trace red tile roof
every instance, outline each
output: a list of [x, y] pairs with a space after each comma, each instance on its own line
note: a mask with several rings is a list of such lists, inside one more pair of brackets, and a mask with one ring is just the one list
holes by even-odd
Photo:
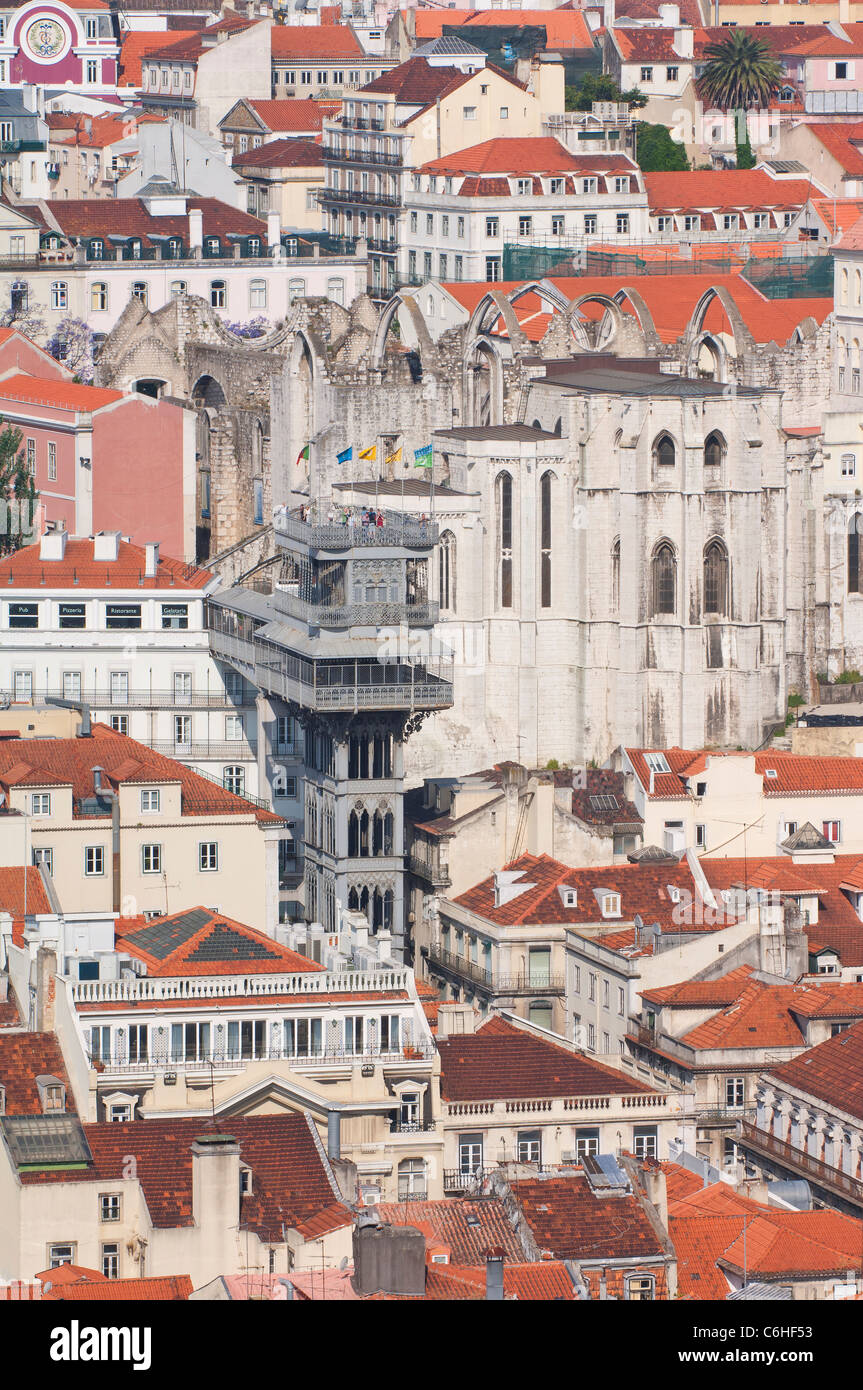
[[856, 1024], [795, 1058], [769, 1070], [768, 1077], [818, 1099], [856, 1118], [863, 1119], [863, 1024]]
[[341, 101], [293, 98], [279, 99], [247, 99], [247, 104], [271, 132], [278, 134], [293, 132], [302, 133], [322, 130], [323, 122], [338, 114], [342, 105]]
[[755, 967], [744, 965], [714, 980], [688, 980], [677, 984], [640, 991], [645, 1002], [663, 1007], [690, 1008], [719, 1008], [729, 1005], [739, 997], [742, 987]]
[[[497, 137], [426, 163], [421, 170], [428, 173], [477, 174], [530, 174], [538, 176], [566, 171], [597, 172], [626, 170], [638, 174], [638, 166], [624, 154], [594, 154], [574, 155], [553, 137]], [[508, 185], [502, 190], [508, 194]]]
[[364, 57], [364, 51], [352, 28], [347, 25], [328, 25], [319, 26], [299, 25], [274, 25], [271, 31], [271, 51], [273, 59], [281, 60], [304, 59], [336, 59], [340, 60]]
[[[67, 541], [63, 560], [41, 560], [39, 544], [28, 546], [0, 559], [0, 584], [5, 588], [36, 588], [48, 590], [78, 588], [102, 588], [109, 578], [112, 590], [125, 588], [150, 590], [170, 587], [176, 592], [201, 590], [213, 581], [213, 573], [183, 562], [159, 555], [156, 573], [152, 578], [145, 575], [146, 553], [144, 547], [120, 540], [117, 561], [93, 560], [94, 539], [70, 537]], [[0, 396], [4, 386], [0, 382]]]
[[72, 133], [55, 141], [59, 144], [85, 148], [106, 148], [119, 141], [136, 135], [139, 125], [146, 123], [162, 123], [165, 118], [159, 115], [146, 113], [135, 115], [119, 115], [109, 114], [92, 117], [78, 116], [74, 118], [74, 129]]
[[143, 926], [117, 917], [115, 933], [123, 948], [146, 963], [148, 977], [243, 974], [273, 974], [323, 971], [325, 967], [280, 944], [260, 931], [202, 907], [195, 907], [153, 920]]
[[181, 36], [176, 39], [172, 30], [162, 34], [162, 38], [166, 41], [163, 46], [149, 53], [148, 57], [168, 62], [173, 61], [195, 62], [204, 51], [213, 47], [212, 38], [224, 33], [230, 35], [241, 32], [257, 22], [234, 13], [227, 16], [201, 30], [182, 31]]
[[579, 1052], [571, 1052], [498, 1018], [494, 1018], [473, 1034], [459, 1034], [437, 1042], [441, 1060], [441, 1096], [448, 1101], [538, 1098], [565, 1096], [596, 1096], [650, 1093], [651, 1088], [628, 1075], [601, 1064]]
[[432, 66], [424, 57], [413, 57], [366, 84], [361, 91], [371, 93], [394, 94], [399, 103], [425, 106], [459, 87], [469, 80], [470, 76], [450, 67]]
[[44, 1279], [42, 1299], [52, 1301], [179, 1301], [188, 1299], [193, 1290], [191, 1278], [187, 1275], [116, 1279], [97, 1282], [90, 1276], [75, 1282]]
[[725, 859], [701, 858], [700, 865], [714, 892], [754, 885], [753, 874], [762, 880], [769, 878], [769, 886], [775, 891], [793, 896], [800, 891], [799, 883], [802, 875], [819, 889], [818, 921], [809, 930], [810, 937], [822, 945], [836, 949], [840, 954], [843, 966], [863, 965], [863, 926], [855, 909], [839, 886], [861, 872], [861, 857], [854, 855], [839, 855], [833, 862], [795, 866], [790, 858], [783, 856], [772, 859]]
[[[158, 53], [165, 49], [166, 32], [127, 31], [122, 40], [118, 64], [118, 87], [132, 86], [140, 87], [142, 83], [142, 59]], [[194, 30], [171, 31], [171, 36], [178, 44], [196, 39], [200, 31]]]
[[28, 914], [51, 913], [53, 909], [46, 892], [38, 866], [2, 866], [0, 870], [0, 911], [12, 913], [13, 921], [24, 923], [25, 907]]
[[[226, 241], [233, 234], [242, 238], [256, 236], [266, 239], [266, 223], [217, 199], [208, 197], [188, 197], [186, 214], [150, 213], [141, 198], [55, 200], [44, 203], [52, 219], [66, 238], [140, 238], [144, 245], [161, 245], [163, 237], [177, 237], [187, 245], [189, 236], [188, 211], [201, 210], [204, 236], [217, 236]], [[41, 217], [41, 209], [32, 205], [19, 205], [25, 216]]]
[[860, 217], [844, 234], [841, 240], [840, 244], [841, 250], [863, 250], [863, 217]]
[[0, 740], [0, 784], [8, 785], [10, 773], [16, 781], [32, 772], [58, 779], [61, 785], [71, 785], [74, 799], [78, 801], [94, 796], [93, 766], [102, 765], [106, 782], [117, 786], [126, 782], [171, 782], [180, 784], [183, 816], [252, 815], [261, 823], [281, 824], [281, 818], [206, 780], [194, 771], [101, 724], [93, 724], [91, 738]]
[[458, 9], [432, 9], [418, 8], [414, 10], [415, 36], [418, 43], [440, 37], [445, 27], [480, 28], [491, 26], [520, 27], [543, 27], [546, 31], [546, 49], [553, 51], [570, 48], [593, 48], [593, 40], [589, 26], [581, 11], [563, 8], [550, 10], [512, 9], [480, 10]]
[[5, 1114], [10, 1115], [41, 1115], [43, 1110], [36, 1081], [37, 1076], [48, 1075], [57, 1077], [66, 1087], [66, 1113], [75, 1114], [75, 1102], [67, 1076], [61, 1048], [55, 1034], [41, 1032], [11, 1033], [0, 1032], [0, 1086], [5, 1087]]
[[[838, 163], [845, 176], [856, 180], [863, 176], [863, 120], [852, 123], [811, 124], [806, 127]], [[863, 24], [858, 27], [863, 31]], [[859, 51], [863, 54], [863, 46]]]
[[765, 170], [694, 171], [681, 173], [645, 173], [644, 179], [651, 211], [664, 210], [689, 211], [779, 207], [786, 209], [805, 206], [813, 191], [812, 181], [804, 179], [774, 179]]
[[[252, 1193], [241, 1200], [240, 1223], [275, 1244], [283, 1243], [283, 1228], [296, 1227], [338, 1201], [322, 1157], [312, 1121], [303, 1113], [291, 1112], [278, 1115], [231, 1118], [222, 1122], [218, 1132], [237, 1138], [242, 1162], [252, 1169]], [[130, 1158], [134, 1160], [153, 1226], [162, 1229], [193, 1225], [192, 1186], [193, 1161], [192, 1146], [198, 1137], [213, 1130], [198, 1118], [152, 1119], [124, 1123], [83, 1125], [84, 1132], [94, 1160], [84, 1168], [57, 1170], [20, 1170], [18, 1180], [29, 1185], [117, 1180], [127, 1172]], [[237, 1224], [226, 1212], [226, 1219], [232, 1226]]]
[[0, 380], [0, 400], [8, 400], [77, 412], [94, 412], [124, 399], [124, 393], [120, 391], [75, 383], [70, 381], [54, 380], [19, 373]]
[[791, 1011], [795, 990], [791, 985], [770, 985], [760, 981], [750, 981], [732, 1004], [683, 1034], [680, 1040], [685, 1046], [698, 1050], [754, 1049], [795, 1047], [802, 1048], [805, 1044], [804, 1032]]
[[843, 22], [841, 26], [842, 31], [847, 37], [847, 41], [821, 26], [805, 26], [816, 30], [815, 34], [807, 37], [794, 45], [794, 51], [805, 56], [830, 56], [842, 59], [848, 56], [863, 55], [863, 23], [855, 23]]
[[470, 1266], [482, 1264], [487, 1250], [494, 1247], [502, 1248], [507, 1260], [519, 1263], [524, 1260], [524, 1251], [507, 1218], [502, 1202], [495, 1198], [485, 1197], [474, 1200], [459, 1198], [422, 1202], [380, 1204], [376, 1209], [384, 1223], [415, 1226], [426, 1234], [427, 1242], [448, 1245], [454, 1264]]
[[605, 1260], [638, 1260], [664, 1256], [664, 1250], [638, 1197], [633, 1194], [600, 1198], [592, 1190], [585, 1174], [577, 1174], [546, 1179], [520, 1179], [513, 1192], [540, 1250], [550, 1250], [555, 1257], [600, 1264]]
[[[665, 756], [671, 772], [653, 774], [653, 799], [687, 796], [694, 791], [693, 781], [706, 771], [709, 759], [736, 757], [754, 760], [756, 774], [761, 776], [764, 796], [785, 796], [791, 794], [863, 792], [863, 759], [854, 757], [820, 756], [807, 756], [779, 750], [753, 752], [726, 752], [711, 750], [688, 750], [676, 747], [659, 749], [626, 748], [626, 752], [636, 776], [645, 792], [650, 795], [651, 775], [644, 755], [656, 752]], [[767, 770], [775, 771], [776, 777], [766, 777]]]
[[[512, 886], [525, 888], [499, 906], [495, 907], [495, 879], [493, 875], [454, 899], [455, 903], [498, 925], [547, 924], [559, 923], [574, 926], [605, 921], [609, 933], [622, 928], [639, 913], [648, 925], [658, 923], [665, 931], [680, 930], [678, 905], [668, 893], [669, 886], [685, 889], [695, 900], [699, 895], [686, 859], [676, 863], [609, 865], [575, 869], [545, 855], [537, 856], [525, 854], [508, 866], [506, 871], [519, 874]], [[620, 894], [620, 919], [603, 919], [597, 894]], [[573, 887], [577, 893], [576, 906], [565, 906], [561, 890]], [[686, 932], [697, 929], [686, 923]]]
[[322, 146], [312, 139], [278, 139], [264, 144], [240, 154], [234, 156], [232, 167], [243, 169], [260, 167], [269, 168], [287, 168], [291, 167], [314, 168], [323, 166]]

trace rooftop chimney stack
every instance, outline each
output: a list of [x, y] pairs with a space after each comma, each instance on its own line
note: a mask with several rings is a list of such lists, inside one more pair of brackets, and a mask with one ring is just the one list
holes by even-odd
[[189, 238], [189, 249], [192, 254], [200, 254], [203, 247], [203, 211], [198, 208], [190, 208], [188, 212]]
[[98, 532], [93, 539], [93, 560], [99, 562], [116, 563], [119, 553], [120, 531]]
[[505, 1254], [501, 1249], [486, 1251], [485, 1259], [486, 1263], [486, 1301], [504, 1301], [504, 1282], [503, 1275]]
[[145, 578], [155, 578], [158, 570], [159, 558], [159, 542], [149, 542], [145, 544]]
[[49, 523], [49, 527], [40, 538], [40, 553], [39, 557], [41, 561], [62, 561], [65, 555], [66, 543], [68, 534], [65, 529], [65, 523]]

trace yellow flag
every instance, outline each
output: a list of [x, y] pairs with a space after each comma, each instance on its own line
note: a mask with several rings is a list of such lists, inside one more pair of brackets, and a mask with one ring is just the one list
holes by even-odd
[[394, 453], [387, 455], [385, 461], [387, 464], [401, 461], [402, 455], [401, 445]]
[[359, 451], [358, 458], [361, 459], [367, 459], [374, 460], [376, 457], [376, 446], [372, 446], [364, 450]]

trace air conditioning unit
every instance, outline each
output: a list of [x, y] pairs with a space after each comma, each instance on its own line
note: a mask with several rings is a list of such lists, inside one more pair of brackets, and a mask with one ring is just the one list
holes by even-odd
[[562, 1163], [575, 1163], [578, 1161], [576, 1153], [572, 1151], [566, 1151], [561, 1154]]

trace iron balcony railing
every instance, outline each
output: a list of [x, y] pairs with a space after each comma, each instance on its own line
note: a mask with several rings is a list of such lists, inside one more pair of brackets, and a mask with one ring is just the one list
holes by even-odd
[[[214, 1069], [241, 1070], [254, 1061], [281, 1061], [300, 1068], [319, 1065], [389, 1065], [417, 1059], [432, 1059], [435, 1049], [427, 1044], [406, 1045], [401, 1048], [357, 1051], [341, 1048], [325, 1048], [309, 1054], [294, 1053], [280, 1048], [261, 1048], [234, 1052], [214, 1050], [209, 1056], [171, 1056], [168, 1048], [156, 1055], [129, 1057], [125, 1051], [91, 1056], [90, 1064], [105, 1080], [105, 1074], [119, 1072], [139, 1074], [155, 1071], [163, 1072], [178, 1071], [200, 1073]], [[434, 1129], [434, 1125], [417, 1126], [417, 1131]]]
[[71, 692], [61, 687], [50, 687], [36, 690], [28, 701], [16, 701], [12, 692], [0, 692], [0, 696], [8, 694], [11, 705], [32, 705], [61, 698], [87, 704], [91, 709], [110, 708], [117, 711], [133, 708], [203, 709], [212, 708], [235, 710], [254, 707], [255, 697], [250, 691], [235, 699], [225, 691], [195, 691], [185, 694], [170, 690], [131, 690], [125, 693], [103, 689], [85, 688]]
[[326, 628], [369, 627], [395, 626], [405, 622], [410, 626], [432, 626], [438, 621], [439, 605], [436, 601], [416, 604], [396, 603], [359, 603], [328, 606], [311, 603], [283, 590], [275, 589], [272, 596], [276, 607], [311, 624]]
[[367, 190], [356, 190], [336, 189], [329, 187], [323, 187], [318, 192], [319, 201], [328, 203], [357, 204], [377, 206], [398, 207], [401, 201], [399, 195], [380, 192], [374, 192]]
[[349, 128], [361, 131], [383, 131], [385, 127], [385, 122], [377, 118], [360, 118], [347, 116], [336, 118], [343, 128]]
[[435, 1120], [430, 1121], [409, 1123], [396, 1122], [392, 1127], [391, 1133], [410, 1134], [431, 1133], [436, 1131], [437, 1126]]
[[699, 1125], [735, 1125], [739, 1121], [755, 1114], [754, 1108], [726, 1106], [727, 1107], [712, 1107], [696, 1109], [694, 1113], [695, 1122]]
[[761, 1129], [749, 1121], [742, 1120], [738, 1122], [737, 1135], [742, 1147], [775, 1159], [781, 1164], [806, 1175], [818, 1185], [831, 1191], [840, 1193], [856, 1203], [863, 1205], [863, 1182], [842, 1171], [824, 1163], [816, 1157]]
[[193, 758], [228, 760], [243, 762], [256, 758], [258, 742], [249, 740], [235, 741], [195, 740], [187, 743], [177, 743], [169, 741], [148, 741], [147, 746], [160, 755], [183, 761]]
[[448, 886], [451, 881], [447, 867], [432, 862], [411, 852], [409, 856], [409, 863], [410, 871], [434, 885], [441, 886]]
[[402, 162], [402, 155], [372, 150], [363, 151], [361, 150], [340, 148], [336, 146], [325, 146], [320, 150], [324, 161], [348, 162], [352, 163], [396, 167], [400, 166]]
[[563, 994], [565, 990], [565, 976], [561, 974], [545, 974], [539, 978], [531, 978], [528, 974], [498, 975], [474, 962], [451, 952], [438, 944], [432, 944], [428, 949], [428, 962], [448, 972], [471, 982], [488, 994], [525, 994], [536, 995]]
[[344, 551], [361, 547], [403, 546], [413, 548], [431, 548], [439, 539], [439, 527], [417, 514], [390, 513], [382, 526], [334, 523], [314, 524], [301, 518], [298, 511], [280, 507], [274, 511], [274, 526], [276, 535], [303, 542], [311, 548], [332, 551]]

